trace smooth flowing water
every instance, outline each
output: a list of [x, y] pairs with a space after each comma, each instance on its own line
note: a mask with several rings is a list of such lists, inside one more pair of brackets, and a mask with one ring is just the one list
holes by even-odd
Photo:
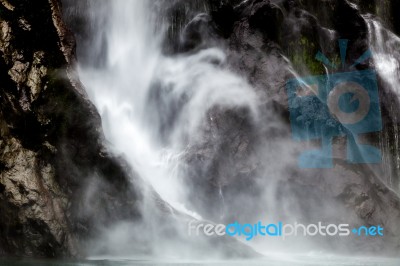
[[80, 67], [80, 76], [91, 98], [97, 107], [102, 117], [105, 134], [117, 154], [123, 154], [140, 176], [154, 187], [161, 197], [178, 210], [196, 215], [185, 208], [185, 191], [177, 178], [176, 169], [179, 163], [179, 158], [184, 154], [187, 143], [197, 136], [196, 132], [209, 109], [216, 105], [228, 107], [233, 106], [250, 106], [256, 116], [256, 96], [244, 80], [219, 66], [225, 62], [226, 56], [222, 51], [216, 48], [207, 49], [192, 55], [175, 58], [164, 56], [160, 51], [165, 32], [165, 27], [157, 16], [148, 10], [154, 7], [147, 1], [116, 0], [103, 5], [110, 5], [105, 14], [103, 9], [92, 8], [95, 17], [105, 15], [108, 19], [106, 25], [96, 25], [106, 40], [106, 54], [102, 54], [106, 63], [102, 66]]
[[[196, 53], [174, 57], [165, 55], [161, 52], [167, 26], [162, 16], [164, 8], [168, 7], [168, 2], [160, 1], [128, 0], [117, 0], [113, 1], [89, 1], [88, 12], [89, 19], [93, 24], [92, 32], [94, 41], [87, 51], [89, 63], [80, 65], [79, 70], [80, 77], [91, 99], [96, 106], [102, 118], [105, 135], [114, 153], [123, 157], [140, 177], [153, 188], [163, 200], [176, 210], [196, 219], [203, 218], [194, 210], [184, 205], [191, 193], [184, 185], [179, 174], [180, 164], [187, 151], [188, 143], [194, 142], [203, 137], [198, 132], [210, 109], [216, 105], [223, 108], [238, 107], [245, 107], [249, 109], [252, 116], [257, 118], [257, 97], [247, 82], [224, 67], [226, 56], [223, 51], [217, 48], [204, 49]], [[161, 221], [155, 218], [153, 207], [147, 202], [146, 193], [141, 211], [144, 218], [140, 224], [127, 224], [117, 225], [100, 239], [101, 245], [118, 253], [127, 254], [137, 247], [148, 246], [156, 256], [166, 255], [191, 257], [190, 253], [202, 253], [188, 247], [172, 237], [165, 239], [158, 236]], [[188, 238], [186, 226], [167, 225], [175, 228], [183, 238]], [[133, 243], [138, 236], [140, 244]]]

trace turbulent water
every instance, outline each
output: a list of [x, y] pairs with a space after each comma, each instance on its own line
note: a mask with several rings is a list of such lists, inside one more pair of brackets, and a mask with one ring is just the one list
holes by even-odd
[[[79, 75], [90, 97], [101, 115], [106, 138], [115, 154], [122, 156], [137, 173], [146, 182], [173, 208], [196, 219], [204, 218], [199, 212], [186, 204], [192, 193], [183, 182], [181, 174], [183, 160], [188, 152], [187, 148], [190, 143], [201, 142], [203, 136], [200, 132], [205, 120], [210, 119], [209, 111], [217, 106], [224, 108], [245, 108], [253, 121], [258, 121], [263, 99], [246, 79], [231, 71], [227, 65], [227, 55], [222, 49], [215, 47], [207, 48], [193, 53], [176, 56], [169, 56], [162, 52], [168, 26], [166, 18], [162, 17], [165, 1], [125, 0], [89, 1], [88, 12], [93, 38], [90, 47], [83, 51], [87, 55], [80, 57]], [[129, 253], [128, 245], [136, 246], [132, 252], [140, 251], [141, 240], [146, 241], [151, 238], [149, 245], [155, 246], [155, 256], [178, 257], [185, 247], [169, 243], [170, 239], [156, 239], [142, 232], [152, 227], [157, 227], [152, 210], [147, 208], [146, 199], [142, 210], [144, 217], [143, 225], [133, 226], [129, 224], [117, 225], [113, 230], [107, 231], [101, 239], [102, 244], [115, 251], [121, 249]], [[380, 23], [369, 16], [364, 16], [369, 26], [370, 42], [377, 70], [398, 95], [399, 73], [398, 49], [400, 41], [398, 37], [384, 29]], [[360, 265], [398, 265], [400, 261], [387, 259], [367, 259], [311, 256], [288, 258], [286, 255], [264, 261], [246, 262], [212, 262], [204, 264], [200, 262], [180, 262], [179, 265]], [[275, 207], [277, 191], [274, 184], [285, 171], [285, 164], [296, 159], [291, 153], [292, 145], [286, 142], [276, 142], [263, 151], [277, 150], [276, 154], [270, 154], [264, 158], [273, 162], [267, 168], [272, 174], [263, 194], [265, 206], [255, 206], [264, 209], [270, 217], [283, 210]], [[175, 261], [148, 261], [101, 260], [80, 262], [43, 262], [43, 265], [174, 265]], [[388, 166], [385, 183], [392, 187], [396, 185], [400, 158], [394, 161], [391, 156], [383, 159]], [[268, 243], [267, 247], [273, 249], [308, 250], [314, 246], [305, 241], [294, 245]], [[220, 186], [218, 194], [222, 203], [220, 208], [224, 209], [225, 200], [223, 191]], [[35, 262], [14, 261], [8, 265], [34, 265]], [[266, 247], [264, 243], [255, 243], [253, 247], [260, 252]], [[140, 235], [139, 244], [132, 242], [131, 234]], [[283, 203], [282, 209], [290, 209], [292, 202], [288, 200]], [[285, 216], [289, 220], [294, 219], [286, 211]], [[279, 162], [272, 160], [274, 156], [282, 158]], [[279, 122], [274, 125], [280, 130]], [[95, 244], [94, 251], [99, 251]], [[272, 118], [270, 124], [276, 123]], [[252, 210], [242, 210], [247, 213]], [[321, 207], [322, 211], [329, 213]]]
[[[197, 136], [196, 132], [209, 109], [215, 105], [226, 106], [251, 106], [255, 115], [255, 96], [246, 81], [219, 67], [227, 58], [222, 51], [216, 48], [204, 50], [194, 55], [170, 58], [161, 54], [161, 44], [164, 34], [164, 27], [159, 25], [151, 12], [148, 1], [118, 1], [113, 1], [107, 13], [108, 19], [104, 31], [107, 47], [107, 52], [104, 66], [99, 68], [80, 67], [81, 78], [101, 115], [106, 136], [116, 153], [123, 154], [131, 165], [138, 171], [139, 175], [153, 186], [163, 199], [179, 210], [191, 213], [183, 204], [185, 196], [175, 170], [180, 158], [184, 153], [185, 145], [193, 138]], [[161, 101], [155, 97], [164, 97]]]
[[[93, 2], [89, 7], [89, 19], [94, 23], [93, 28], [94, 41], [87, 53], [99, 56], [93, 59], [86, 55], [90, 62], [79, 67], [80, 78], [87, 89], [88, 94], [100, 113], [106, 138], [115, 154], [122, 156], [144, 181], [154, 188], [158, 195], [174, 209], [196, 219], [202, 219], [201, 215], [184, 205], [191, 193], [184, 185], [179, 174], [181, 161], [186, 154], [186, 146], [201, 136], [198, 132], [210, 109], [215, 106], [226, 107], [245, 107], [249, 109], [253, 117], [257, 117], [256, 96], [248, 83], [223, 67], [227, 58], [222, 50], [215, 48], [206, 49], [194, 54], [176, 57], [163, 56], [162, 48], [167, 26], [160, 15], [163, 7], [154, 2], [138, 0], [134, 1], [117, 0], [110, 2], [103, 1]], [[159, 239], [157, 232], [162, 222], [156, 218], [150, 203], [152, 197], [145, 194], [145, 200], [141, 209], [144, 219], [141, 223], [116, 225], [101, 238], [100, 245], [94, 244], [95, 253], [99, 250], [98, 246], [126, 255], [135, 250], [139, 252], [146, 252], [145, 245], [157, 256], [187, 257], [195, 254], [200, 255], [202, 251], [192, 250], [179, 241], [179, 235], [168, 239]], [[187, 230], [185, 226], [166, 225], [174, 227], [183, 238], [187, 238]], [[139, 234], [140, 247], [131, 241], [136, 240]], [[96, 46], [96, 40], [103, 44], [106, 48]]]

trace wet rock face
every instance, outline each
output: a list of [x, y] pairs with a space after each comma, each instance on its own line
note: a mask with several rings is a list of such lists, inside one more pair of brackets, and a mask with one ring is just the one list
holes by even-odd
[[54, 179], [56, 174], [54, 168], [51, 164], [43, 165], [46, 163], [40, 160], [38, 154], [32, 151], [24, 149], [16, 139], [12, 138], [9, 140], [3, 141], [1, 147], [2, 154], [1, 161], [5, 164], [1, 176], [1, 184], [2, 190], [1, 201], [2, 225], [1, 230], [3, 246], [6, 251], [12, 252], [16, 251], [18, 255], [34, 255], [39, 254], [49, 256], [68, 254], [68, 250], [75, 252], [75, 248], [71, 234], [67, 224], [64, 210], [67, 210], [68, 199]]
[[[75, 45], [73, 36], [66, 28], [61, 20], [60, 5], [58, 1], [23, 1], [1, 0], [0, 5], [0, 192], [0, 254], [53, 257], [58, 256], [77, 256], [82, 255], [81, 245], [85, 239], [96, 232], [98, 226], [105, 225], [115, 220], [138, 217], [136, 204], [139, 194], [128, 185], [130, 169], [121, 166], [118, 159], [110, 156], [102, 145], [101, 120], [94, 107], [87, 99], [73, 70]], [[93, 187], [93, 181], [96, 185], [89, 193], [87, 187]]]

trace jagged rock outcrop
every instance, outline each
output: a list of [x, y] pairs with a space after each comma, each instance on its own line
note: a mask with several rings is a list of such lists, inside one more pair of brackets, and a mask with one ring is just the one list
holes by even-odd
[[80, 256], [84, 250], [82, 244], [89, 235], [96, 234], [97, 227], [118, 220], [138, 218], [137, 203], [141, 195], [129, 185], [131, 172], [129, 168], [121, 166], [118, 160], [110, 155], [104, 147], [100, 118], [94, 107], [87, 98], [75, 73], [75, 41], [73, 35], [65, 26], [61, 18], [60, 2], [56, 0], [25, 1], [1, 0], [0, 8], [0, 160], [0, 254], [41, 257]]

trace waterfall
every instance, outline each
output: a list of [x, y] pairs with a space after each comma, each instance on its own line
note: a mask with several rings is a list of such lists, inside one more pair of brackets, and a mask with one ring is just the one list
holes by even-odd
[[[400, 90], [399, 86], [400, 82], [400, 49], [400, 38], [383, 26], [381, 22], [369, 15], [365, 15], [364, 18], [368, 26], [370, 47], [373, 54], [373, 59], [376, 70], [387, 86], [394, 94], [397, 98], [392, 105], [386, 107], [389, 111], [393, 124], [393, 132], [385, 132], [381, 138], [381, 147], [384, 152], [383, 156], [385, 176], [388, 177], [386, 181], [389, 187], [400, 193], [400, 184], [399, 180], [400, 168], [400, 145], [398, 137], [399, 131], [398, 124], [400, 116], [397, 112], [397, 104], [400, 99]], [[394, 139], [391, 139], [390, 135], [394, 136]]]
[[[79, 75], [91, 99], [96, 106], [102, 118], [105, 135], [114, 153], [123, 156], [140, 177], [146, 182], [169, 204], [176, 210], [196, 218], [202, 217], [193, 210], [189, 210], [184, 204], [191, 195], [184, 185], [179, 174], [181, 161], [185, 156], [188, 145], [202, 138], [200, 128], [204, 120], [208, 120], [208, 111], [214, 107], [247, 107], [253, 115], [257, 116], [257, 98], [251, 87], [245, 80], [230, 72], [226, 67], [226, 56], [222, 50], [212, 47], [195, 53], [173, 57], [162, 54], [163, 45], [162, 41], [165, 37], [167, 27], [161, 13], [157, 15], [157, 6], [163, 1], [151, 3], [145, 0], [118, 0], [100, 4], [92, 2], [89, 14], [95, 41], [103, 44], [93, 43], [88, 52], [103, 58], [89, 59], [97, 63], [79, 65]], [[147, 212], [152, 210], [143, 209]]]
[[[252, 24], [263, 23], [264, 12], [277, 11], [278, 17], [286, 7], [278, 0], [269, 11], [269, 1], [263, 5], [248, 0], [235, 8], [248, 15], [232, 31], [245, 41], [238, 41], [229, 47], [228, 41], [210, 37], [205, 29], [205, 40], [196, 35], [202, 28], [202, 23], [212, 20], [206, 1], [87, 0], [88, 6], [83, 7], [90, 30], [90, 41], [78, 50], [80, 78], [101, 116], [106, 139], [114, 154], [121, 156], [147, 185], [152, 188], [173, 213], [199, 220], [208, 220], [215, 223], [273, 221], [316, 223], [320, 221], [358, 224], [363, 222], [360, 216], [370, 212], [371, 200], [363, 194], [381, 195], [380, 184], [369, 175], [370, 165], [352, 167], [351, 163], [346, 164], [345, 140], [335, 141], [338, 163], [331, 169], [298, 169], [299, 153], [320, 147], [319, 139], [323, 134], [299, 143], [292, 141], [287, 111], [287, 96], [284, 89], [288, 78], [300, 77], [293, 60], [305, 67], [324, 68], [308, 51], [318, 47], [310, 40], [300, 35], [300, 25], [310, 19], [312, 27], [308, 28], [327, 40], [322, 46], [333, 46], [339, 31], [322, 27], [317, 31], [311, 15], [298, 18], [296, 14], [284, 14], [287, 23], [300, 38], [300, 44], [314, 48], [292, 58], [277, 43], [282, 40], [266, 41], [262, 31]], [[144, 219], [137, 228], [127, 224], [105, 229], [107, 245], [121, 248], [121, 242], [130, 244], [135, 240], [141, 244], [135, 246], [159, 255], [170, 248], [173, 254], [191, 256], [193, 248], [174, 240], [167, 224], [159, 230], [167, 231], [167, 237], [158, 236], [159, 222], [153, 214], [152, 193], [146, 190], [142, 210]], [[370, 16], [364, 16], [369, 28], [369, 40], [376, 69], [381, 79], [399, 96], [399, 38]], [[286, 241], [269, 238], [259, 238], [247, 244], [260, 253], [288, 251], [293, 252], [337, 248], [341, 252], [358, 242], [352, 238], [345, 243], [329, 242], [324, 238], [299, 238]], [[400, 160], [396, 106], [388, 106], [395, 132], [383, 132], [381, 138], [381, 146], [384, 156], [384, 175], [380, 176], [387, 186], [399, 191]], [[170, 8], [179, 2], [178, 15], [171, 17]], [[371, 216], [381, 211], [389, 205], [374, 206]], [[133, 238], [123, 242], [128, 232], [134, 232]], [[260, 8], [261, 12], [254, 13], [252, 8]], [[302, 56], [307, 57], [308, 65], [304, 64]], [[189, 165], [190, 159], [199, 164]], [[289, 43], [297, 46], [295, 38]], [[202, 243], [213, 250], [215, 246]], [[189, 171], [201, 172], [192, 176]], [[176, 51], [169, 46], [179, 46]]]

